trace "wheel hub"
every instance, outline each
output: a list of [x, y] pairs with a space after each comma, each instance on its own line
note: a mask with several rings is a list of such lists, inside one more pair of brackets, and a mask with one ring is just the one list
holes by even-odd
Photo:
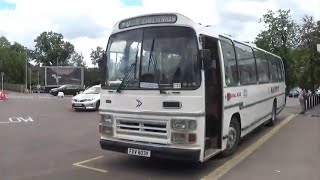
[[236, 141], [236, 130], [232, 127], [230, 127], [229, 130], [228, 135], [227, 148], [229, 149], [233, 147]]

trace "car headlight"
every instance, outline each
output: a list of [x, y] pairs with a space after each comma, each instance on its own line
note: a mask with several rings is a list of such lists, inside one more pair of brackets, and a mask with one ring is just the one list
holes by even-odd
[[85, 102], [94, 100], [94, 98], [91, 98], [87, 99], [83, 99], [82, 102]]
[[171, 128], [175, 130], [196, 130], [197, 126], [197, 124], [196, 120], [179, 119], [172, 119], [171, 122]]

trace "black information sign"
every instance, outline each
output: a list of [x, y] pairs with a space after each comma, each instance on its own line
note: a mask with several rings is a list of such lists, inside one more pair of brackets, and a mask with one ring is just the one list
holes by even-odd
[[169, 14], [165, 14], [163, 15], [157, 15], [143, 16], [130, 19], [122, 21], [119, 24], [119, 29], [122, 29], [136, 26], [150, 24], [154, 24], [171, 23], [175, 23], [177, 20], [177, 16], [175, 15]]

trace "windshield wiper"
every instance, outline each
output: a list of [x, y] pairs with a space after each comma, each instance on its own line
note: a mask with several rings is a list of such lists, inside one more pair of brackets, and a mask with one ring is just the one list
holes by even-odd
[[[150, 50], [149, 63], [148, 67], [148, 71], [149, 73], [149, 69], [151, 61], [152, 59], [153, 69], [154, 67], [154, 72], [156, 72], [156, 68], [157, 64], [153, 56], [154, 46], [155, 42], [155, 38], [152, 39], [152, 44]], [[162, 89], [160, 78], [161, 80], [160, 76], [158, 81], [159, 82], [157, 82], [160, 93], [161, 94], [166, 94], [166, 93], [163, 88]], [[160, 74], [162, 73], [161, 71]]]
[[128, 70], [125, 76], [122, 80], [122, 81], [118, 87], [116, 91], [116, 92], [120, 93], [121, 91], [120, 90], [124, 84], [125, 82], [125, 80], [126, 82], [128, 78], [130, 74], [130, 73], [134, 67], [135, 67], [136, 63], [135, 63], [131, 64], [131, 65]]

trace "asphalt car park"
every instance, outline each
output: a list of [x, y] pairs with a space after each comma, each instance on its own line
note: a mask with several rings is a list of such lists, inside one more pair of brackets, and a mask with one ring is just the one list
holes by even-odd
[[[8, 94], [8, 99], [0, 103], [0, 140], [1, 144], [0, 153], [0, 179], [6, 180], [57, 179], [75, 179], [79, 180], [84, 179], [96, 180], [109, 179], [202, 179], [229, 160], [238, 155], [245, 149], [271, 130], [273, 128], [267, 127], [262, 127], [258, 129], [243, 140], [236, 154], [227, 158], [216, 157], [202, 164], [194, 164], [167, 160], [143, 158], [130, 156], [123, 154], [101, 150], [99, 143], [98, 124], [100, 117], [98, 111], [75, 111], [71, 105], [71, 97], [58, 98], [44, 94], [34, 95]], [[290, 98], [287, 106], [279, 116], [279, 122], [290, 115], [298, 112], [299, 108], [297, 105], [296, 99]]]

